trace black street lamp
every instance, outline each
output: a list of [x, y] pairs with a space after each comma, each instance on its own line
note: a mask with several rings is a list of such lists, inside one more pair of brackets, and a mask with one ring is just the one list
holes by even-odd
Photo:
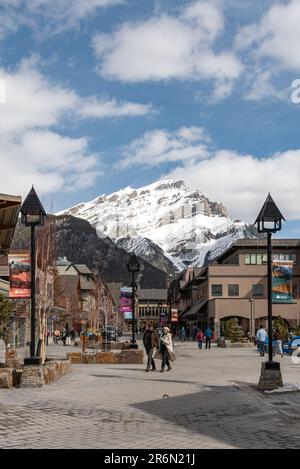
[[128, 264], [127, 265], [128, 271], [131, 272], [132, 276], [132, 280], [131, 284], [132, 290], [132, 340], [130, 346], [131, 349], [136, 349], [138, 348], [138, 344], [136, 344], [135, 335], [135, 302], [136, 286], [134, 277], [135, 273], [139, 272], [141, 267], [138, 260], [137, 255], [133, 254], [130, 259]]
[[159, 322], [159, 326], [160, 328], [163, 322], [163, 318], [162, 305], [162, 301], [160, 301], [158, 302], [158, 306]]
[[[273, 362], [273, 346], [272, 339], [273, 341], [272, 324], [272, 239], [271, 241], [272, 234], [281, 230], [282, 220], [286, 221], [269, 193], [267, 198], [254, 224], [257, 225], [257, 231], [260, 233], [267, 233], [267, 263], [268, 271], [267, 275], [268, 281], [268, 356], [268, 362], [262, 363], [262, 372], [260, 384], [261, 388], [269, 389], [270, 388], [274, 389], [280, 386], [280, 379], [282, 387], [282, 381], [280, 369], [280, 362]], [[277, 377], [274, 382], [275, 375]]]
[[30, 358], [25, 358], [24, 363], [26, 365], [41, 365], [41, 358], [35, 355], [35, 330], [36, 288], [36, 260], [35, 237], [35, 226], [43, 226], [46, 215], [46, 213], [35, 191], [34, 187], [32, 187], [21, 208], [21, 213], [22, 215], [21, 220], [24, 225], [31, 228], [31, 335], [30, 354]]

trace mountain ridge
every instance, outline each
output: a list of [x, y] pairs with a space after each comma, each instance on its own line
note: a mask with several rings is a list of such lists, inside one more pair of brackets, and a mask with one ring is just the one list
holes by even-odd
[[173, 268], [181, 270], [189, 266], [200, 267], [213, 259], [229, 246], [235, 240], [243, 238], [260, 238], [254, 227], [239, 220], [230, 219], [227, 209], [222, 202], [211, 201], [200, 190], [188, 188], [183, 180], [179, 179], [164, 178], [149, 185], [139, 188], [128, 187], [107, 195], [103, 194], [89, 202], [83, 202], [57, 214], [67, 214], [87, 220], [96, 230], [99, 237], [111, 239], [115, 244], [128, 252], [135, 252], [144, 259], [159, 268], [169, 272]]

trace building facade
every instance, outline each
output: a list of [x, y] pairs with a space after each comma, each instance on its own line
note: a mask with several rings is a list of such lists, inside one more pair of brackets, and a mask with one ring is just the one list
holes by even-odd
[[[176, 300], [182, 322], [198, 322], [203, 327], [208, 323], [213, 326], [216, 338], [223, 333], [227, 319], [237, 318], [245, 333], [254, 335], [260, 324], [267, 325], [267, 249], [265, 240], [239, 240], [213, 262], [198, 272], [193, 269], [185, 272], [178, 282]], [[273, 303], [273, 317], [281, 316], [290, 327], [299, 325], [300, 258], [300, 240], [273, 239], [272, 243], [273, 249], [273, 260], [293, 261], [292, 300], [287, 303]]]
[[155, 327], [160, 327], [169, 322], [169, 317], [168, 290], [166, 289], [140, 289], [136, 292], [138, 308], [138, 313], [137, 317], [139, 324], [140, 330], [143, 330], [147, 324], [151, 324]]

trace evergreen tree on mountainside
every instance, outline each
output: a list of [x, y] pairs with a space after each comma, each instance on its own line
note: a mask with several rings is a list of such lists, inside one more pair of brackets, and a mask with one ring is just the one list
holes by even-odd
[[[67, 215], [60, 216], [52, 216], [55, 222], [56, 248], [58, 257], [66, 257], [70, 262], [78, 264], [86, 264], [93, 272], [97, 274], [107, 282], [115, 282], [130, 286], [131, 280], [131, 276], [128, 271], [127, 267], [131, 254], [122, 249], [118, 248], [109, 238], [99, 238], [96, 231], [87, 221]], [[166, 288], [167, 282], [167, 273], [155, 267], [143, 260], [139, 259], [141, 266], [141, 271], [136, 277], [136, 283], [142, 288]], [[13, 241], [12, 249], [30, 249], [30, 231], [18, 222]]]

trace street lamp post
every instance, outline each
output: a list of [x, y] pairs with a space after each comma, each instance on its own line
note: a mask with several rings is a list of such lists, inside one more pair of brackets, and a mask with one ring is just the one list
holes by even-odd
[[35, 235], [35, 230], [36, 226], [42, 226], [46, 217], [46, 213], [35, 191], [34, 187], [32, 187], [21, 208], [21, 212], [22, 216], [21, 220], [24, 225], [31, 228], [31, 333], [30, 354], [30, 358], [25, 358], [24, 363], [26, 365], [41, 365], [41, 357], [36, 356], [35, 347], [35, 327], [36, 291], [36, 258]]
[[158, 306], [159, 322], [159, 327], [163, 326], [162, 325], [163, 320], [162, 307], [162, 301], [160, 301], [158, 302]]
[[267, 257], [268, 303], [268, 361], [262, 363], [262, 368], [259, 386], [261, 390], [271, 389], [275, 389], [283, 385], [280, 368], [280, 363], [273, 361], [273, 346], [272, 342], [273, 338], [272, 325], [272, 233], [275, 233], [281, 230], [282, 220], [285, 220], [269, 193], [267, 198], [254, 224], [256, 224], [258, 232], [267, 234]]
[[140, 264], [139, 264], [137, 256], [133, 254], [130, 259], [128, 264], [127, 265], [128, 270], [132, 275], [132, 280], [131, 284], [132, 290], [132, 340], [130, 346], [131, 349], [136, 349], [138, 348], [138, 344], [136, 343], [135, 336], [135, 296], [136, 290], [135, 277], [134, 279], [135, 273], [136, 273], [140, 271]]
[[250, 333], [251, 339], [255, 334], [255, 299], [253, 298], [249, 298], [250, 306]]

